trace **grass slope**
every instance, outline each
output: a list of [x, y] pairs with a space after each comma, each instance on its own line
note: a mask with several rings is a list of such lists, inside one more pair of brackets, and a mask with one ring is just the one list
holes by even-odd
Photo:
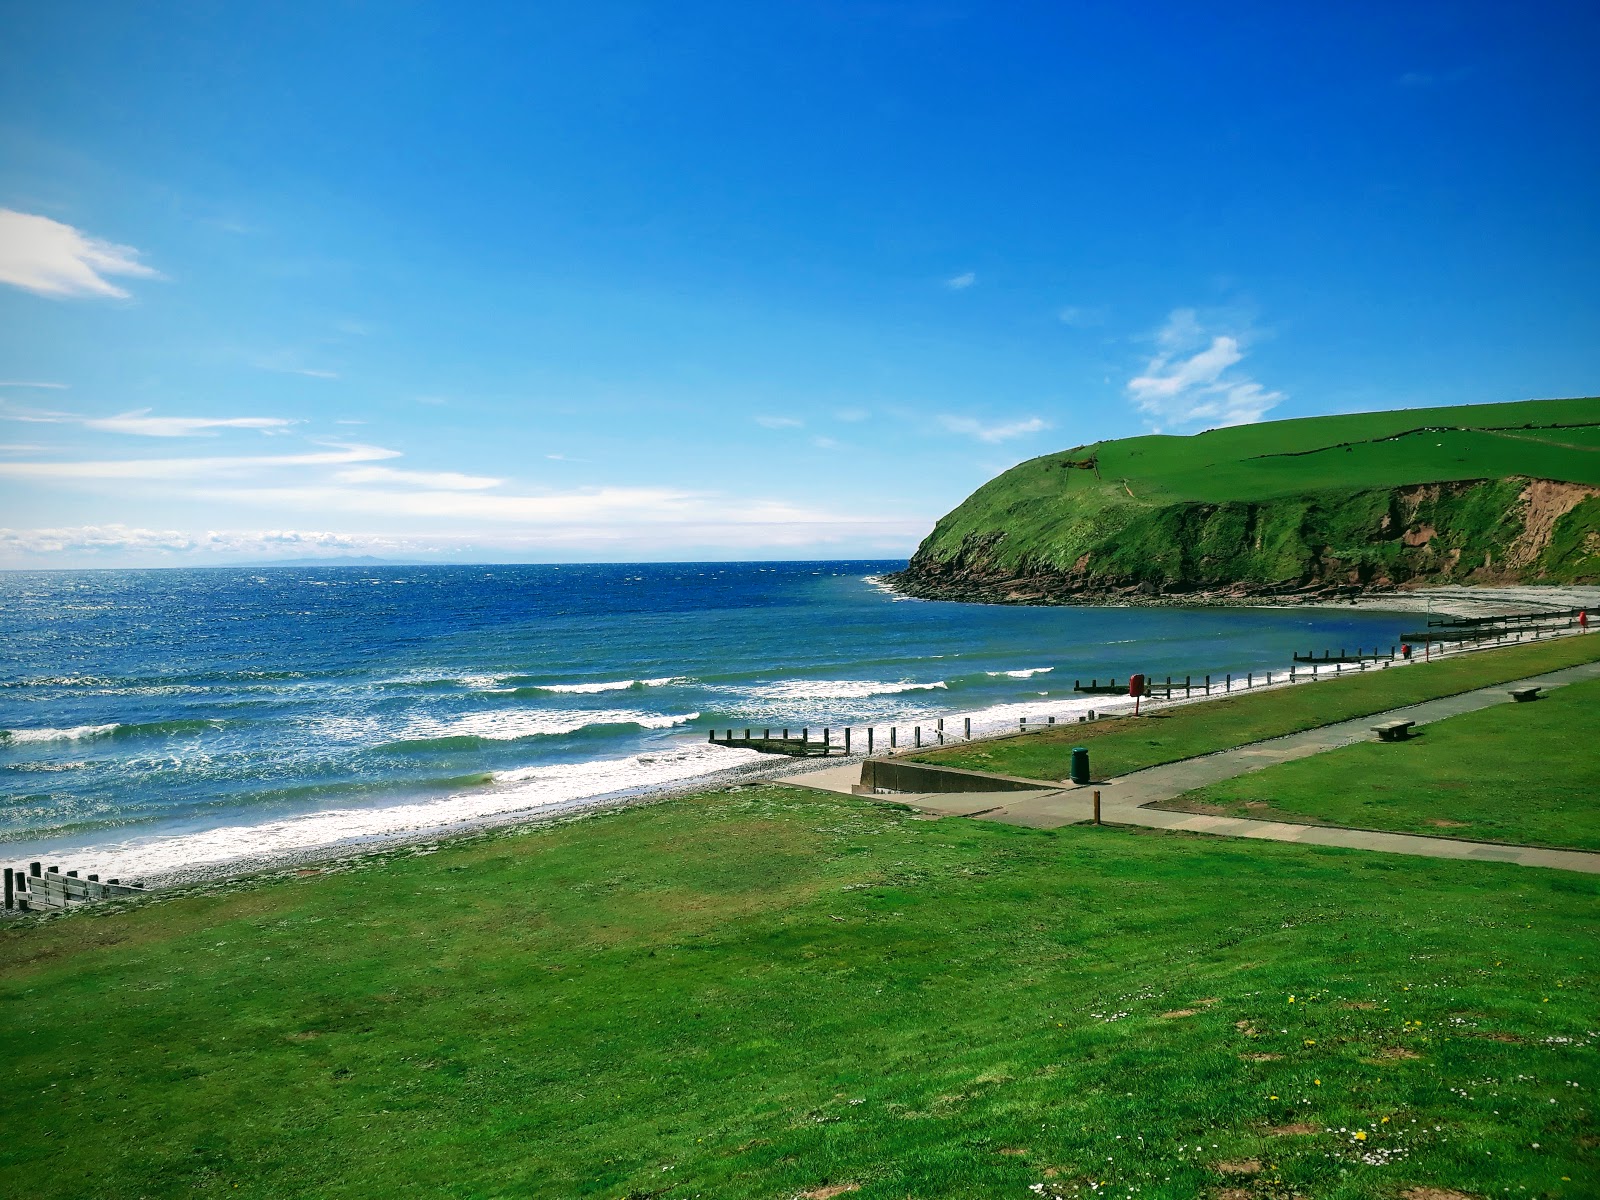
[[1569, 873], [1085, 827], [1045, 833], [976, 822], [929, 820], [859, 799], [773, 786], [725, 791], [562, 825], [366, 860], [362, 868], [4, 928], [0, 935], [0, 1039], [9, 1071], [0, 1096], [0, 1190], [29, 1197], [126, 1196], [791, 1197], [859, 1185], [860, 1199], [1087, 1195], [1090, 1189], [1148, 1198], [1388, 1200], [1411, 1186], [1572, 1199], [1600, 1193], [1593, 1115], [1600, 995], [1594, 975], [1598, 879]]
[[1050, 727], [1014, 737], [911, 755], [915, 760], [1055, 782], [1070, 777], [1070, 749], [1080, 745], [1089, 748], [1095, 777], [1105, 778], [1340, 721], [1600, 659], [1600, 636], [1582, 636], [1476, 652], [1393, 668], [1350, 673], [1338, 678], [1285, 689], [1263, 690], [1160, 710], [1145, 716]]
[[1184, 810], [1548, 846], [1600, 850], [1600, 756], [1588, 749], [1600, 744], [1600, 680], [1558, 688], [1535, 703], [1502, 706], [1429, 724], [1411, 742], [1357, 744], [1305, 760], [1283, 764], [1187, 794], [1162, 807]]
[[[1335, 559], [1339, 570], [1400, 581], [1413, 575], [1503, 565], [1509, 546], [1523, 529], [1518, 503], [1526, 477], [1600, 486], [1600, 399], [1586, 398], [1321, 417], [1220, 429], [1186, 437], [1154, 435], [1103, 442], [1026, 461], [986, 484], [938, 523], [917, 554], [907, 580], [934, 579], [941, 564], [994, 575], [1049, 571], [1076, 573], [1084, 583], [1180, 586], [1242, 581], [1262, 586], [1301, 582]], [[1588, 541], [1600, 528], [1600, 504], [1590, 503], [1563, 517], [1559, 552], [1547, 552], [1531, 573], [1568, 582], [1600, 574], [1600, 549]], [[1402, 531], [1434, 530], [1428, 550], [1400, 541]], [[1458, 483], [1410, 496], [1396, 496], [1404, 488]], [[1096, 458], [1097, 472], [1063, 465]]]

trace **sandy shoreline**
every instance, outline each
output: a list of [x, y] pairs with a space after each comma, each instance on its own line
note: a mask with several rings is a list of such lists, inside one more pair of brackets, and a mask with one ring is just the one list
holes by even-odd
[[[237, 856], [170, 870], [151, 871], [136, 876], [158, 895], [173, 895], [226, 883], [278, 877], [309, 869], [332, 869], [368, 859], [469, 837], [586, 818], [634, 806], [741, 784], [806, 773], [865, 758], [859, 755], [809, 760], [776, 757], [742, 763], [702, 775], [429, 826], [311, 846], [278, 849], [258, 855]], [[1357, 598], [1354, 608], [1471, 617], [1531, 611], [1591, 607], [1600, 610], [1600, 587], [1547, 587], [1475, 588], [1465, 587], [1376, 594]], [[1093, 697], [1073, 703], [1024, 703], [1004, 707], [1028, 716], [1031, 724], [1051, 714], [1068, 719], [1086, 707], [1113, 715], [1129, 704], [1125, 698]], [[1013, 726], [991, 726], [973, 737], [973, 741], [1016, 735]], [[1293, 607], [1351, 608], [1347, 602]], [[1162, 703], [1163, 705], [1201, 702], [1206, 696]], [[1312, 682], [1304, 672], [1294, 685]], [[945, 714], [945, 720], [961, 720], [961, 714]], [[1286, 678], [1272, 687], [1292, 686]], [[1247, 607], [1287, 607], [1275, 603]], [[1451, 652], [1472, 652], [1472, 647]]]

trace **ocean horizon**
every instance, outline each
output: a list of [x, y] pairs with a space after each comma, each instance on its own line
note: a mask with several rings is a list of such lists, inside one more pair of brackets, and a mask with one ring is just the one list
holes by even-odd
[[1116, 700], [1073, 693], [1074, 679], [1286, 671], [1294, 651], [1394, 642], [1404, 616], [1365, 609], [1014, 607], [907, 600], [881, 582], [902, 559], [804, 562], [163, 568], [0, 574], [7, 656], [0, 680], [0, 839], [7, 864], [37, 857], [124, 878], [223, 867], [560, 809], [772, 764], [772, 757], [707, 742], [712, 728], [891, 727], [971, 717], [976, 731], [1117, 706]]

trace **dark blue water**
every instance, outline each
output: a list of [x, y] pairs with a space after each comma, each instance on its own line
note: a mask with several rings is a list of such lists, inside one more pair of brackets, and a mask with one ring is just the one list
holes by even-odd
[[1025, 608], [901, 601], [870, 581], [900, 562], [159, 570], [0, 574], [0, 838], [12, 859], [45, 852], [123, 871], [156, 870], [173, 862], [251, 856], [346, 838], [414, 829], [701, 775], [751, 760], [750, 752], [706, 745], [708, 727], [884, 725], [968, 713], [982, 726], [1081, 709], [1073, 678], [1285, 670], [1293, 650], [1390, 643], [1404, 618], [1343, 610]]

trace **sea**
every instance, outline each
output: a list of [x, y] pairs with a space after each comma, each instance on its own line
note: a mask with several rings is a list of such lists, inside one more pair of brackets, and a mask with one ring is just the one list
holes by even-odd
[[943, 718], [952, 732], [970, 717], [977, 732], [1119, 708], [1126, 701], [1074, 693], [1076, 680], [1286, 671], [1294, 652], [1391, 644], [1407, 617], [1341, 608], [1016, 607], [906, 600], [882, 582], [899, 561], [565, 565], [221, 568], [0, 573], [0, 864], [40, 860], [120, 878], [168, 878], [199, 867], [220, 869], [569, 808], [773, 767], [771, 756], [709, 743], [711, 729], [876, 729], [877, 745]]

